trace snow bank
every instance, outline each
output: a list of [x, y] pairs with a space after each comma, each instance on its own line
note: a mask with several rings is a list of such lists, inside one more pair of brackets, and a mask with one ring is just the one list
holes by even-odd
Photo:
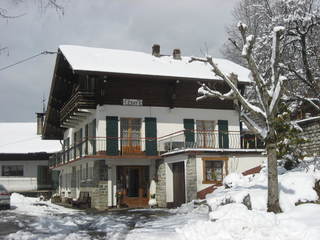
[[[224, 180], [224, 184], [228, 185], [230, 188], [221, 187], [211, 194], [206, 195], [207, 201], [215, 210], [219, 205], [228, 202], [242, 203], [244, 197], [249, 194], [250, 196], [253, 209], [266, 211], [267, 207], [267, 173], [265, 167], [259, 174], [244, 176], [240, 174], [233, 173], [227, 176]], [[306, 171], [302, 169], [286, 172], [279, 176], [280, 204], [283, 211], [288, 211], [294, 208], [296, 202], [305, 202], [316, 201], [318, 198], [317, 194], [313, 188], [317, 179], [320, 179], [319, 171]]]
[[11, 207], [15, 213], [22, 214], [26, 214], [30, 216], [45, 216], [49, 214], [47, 213], [52, 213], [56, 212], [61, 213], [66, 213], [70, 214], [79, 212], [79, 211], [72, 209], [65, 208], [51, 203], [51, 201], [42, 201], [38, 198], [26, 197], [22, 195], [17, 193], [13, 193], [11, 196]]
[[264, 211], [249, 210], [242, 204], [233, 203], [219, 207], [216, 211], [210, 214], [211, 221], [199, 221], [191, 225], [187, 225], [177, 230], [180, 235], [180, 239], [188, 240], [186, 239], [199, 240], [207, 239], [222, 240], [238, 240], [242, 239], [251, 240], [275, 240], [273, 239], [282, 240], [318, 240], [320, 235], [320, 205], [312, 204], [306, 204], [295, 207], [295, 209], [289, 213], [284, 213], [276, 215], [272, 213], [268, 213]]

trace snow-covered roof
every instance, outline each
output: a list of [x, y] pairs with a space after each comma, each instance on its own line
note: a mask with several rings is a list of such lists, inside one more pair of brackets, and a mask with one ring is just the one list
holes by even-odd
[[[192, 57], [184, 57], [180, 60], [176, 60], [171, 56], [164, 56], [158, 57], [142, 52], [123, 50], [108, 49], [69, 45], [61, 45], [59, 48], [71, 66], [73, 70], [116, 73], [135, 74], [158, 76], [207, 79], [218, 79], [220, 78], [214, 75], [209, 64], [197, 61], [189, 62]], [[233, 73], [237, 75], [240, 82], [250, 82], [250, 71], [247, 69], [237, 64], [225, 59], [214, 58], [213, 60], [223, 72], [229, 74]]]
[[37, 124], [33, 122], [14, 123], [2, 122], [0, 124], [0, 153], [20, 153], [43, 152], [49, 152], [47, 153], [55, 152], [61, 150], [61, 147], [59, 141], [53, 140], [42, 140], [40, 135], [36, 135], [37, 128]]

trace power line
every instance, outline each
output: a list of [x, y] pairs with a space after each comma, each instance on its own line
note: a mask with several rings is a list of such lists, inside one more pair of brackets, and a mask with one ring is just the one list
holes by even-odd
[[0, 71], [2, 71], [17, 65], [25, 62], [37, 57], [41, 55], [54, 54], [58, 53], [57, 52], [47, 51], [43, 51], [40, 53], [27, 58], [21, 60], [17, 62], [4, 67], [0, 68]]

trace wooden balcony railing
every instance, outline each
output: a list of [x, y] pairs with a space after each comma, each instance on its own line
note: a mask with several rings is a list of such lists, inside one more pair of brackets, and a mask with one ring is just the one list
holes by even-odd
[[[112, 138], [113, 142], [118, 146], [117, 152], [119, 156], [137, 155], [146, 156], [146, 141], [156, 141], [156, 150], [159, 156], [165, 153], [189, 149], [201, 150], [218, 149], [231, 149], [235, 150], [240, 149], [263, 149], [264, 147], [263, 142], [255, 135], [242, 134], [236, 131], [222, 132], [224, 131], [191, 131], [183, 130], [168, 135], [157, 138]], [[107, 137], [97, 137], [84, 139], [71, 146], [67, 147], [62, 151], [55, 154], [50, 161], [50, 166], [57, 166], [84, 157], [109, 156], [107, 143], [110, 142]], [[189, 133], [189, 140], [187, 136]]]
[[78, 90], [62, 108], [61, 107], [60, 114], [60, 122], [62, 123], [66, 120], [76, 111], [80, 109], [94, 109], [96, 106], [96, 100], [95, 93], [93, 92], [79, 91]]

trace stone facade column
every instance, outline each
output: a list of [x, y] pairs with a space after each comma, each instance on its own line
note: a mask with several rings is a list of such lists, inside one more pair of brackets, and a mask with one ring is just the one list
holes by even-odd
[[98, 161], [94, 161], [93, 176], [93, 185], [91, 195], [91, 207], [100, 210], [104, 210], [108, 208], [108, 167], [105, 163], [105, 160], [96, 160]]
[[156, 200], [159, 207], [167, 207], [166, 198], [166, 172], [164, 160], [160, 159], [158, 160], [156, 160], [156, 174], [157, 178], [156, 189]]
[[189, 155], [186, 164], [186, 187], [187, 197], [186, 201], [189, 202], [195, 199], [197, 199], [197, 177], [196, 160], [196, 156], [194, 155]]

